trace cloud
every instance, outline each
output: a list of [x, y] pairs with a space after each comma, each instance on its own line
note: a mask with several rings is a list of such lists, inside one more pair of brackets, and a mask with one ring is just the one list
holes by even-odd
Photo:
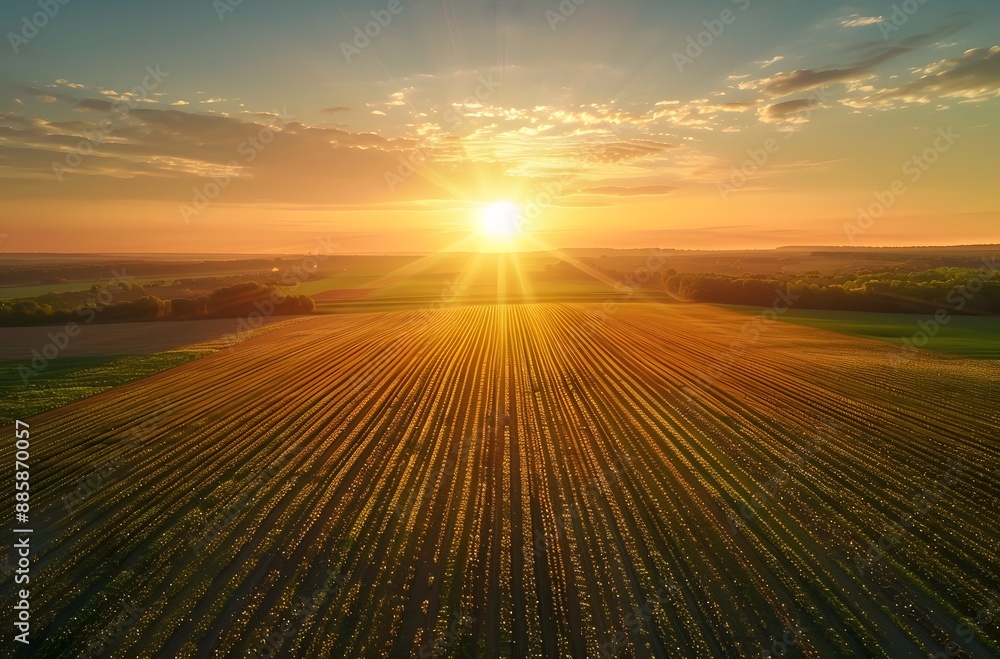
[[851, 82], [867, 78], [877, 66], [910, 52], [918, 47], [938, 40], [961, 29], [965, 24], [955, 24], [940, 27], [925, 33], [910, 36], [893, 45], [885, 46], [877, 42], [869, 42], [859, 45], [857, 49], [870, 50], [870, 55], [852, 66], [819, 70], [803, 69], [781, 73], [749, 83], [741, 83], [741, 89], [758, 89], [771, 96], [778, 97], [810, 90], [836, 83]]
[[751, 102], [727, 102], [712, 106], [706, 106], [706, 107], [716, 111], [736, 112], [740, 112], [751, 109], [757, 105], [756, 101]]
[[330, 107], [322, 109], [321, 112], [325, 114], [333, 114], [350, 111], [350, 108], [338, 106], [339, 107]]
[[[372, 133], [355, 133], [325, 126], [308, 126], [289, 118], [266, 116], [262, 119], [193, 112], [188, 108], [157, 109], [139, 106], [111, 117], [112, 138], [94, 142], [60, 182], [53, 174], [53, 162], [65, 163], [85, 135], [99, 132], [96, 115], [70, 121], [53, 121], [0, 112], [0, 180], [18, 180], [16, 185], [0, 184], [0, 198], [164, 200], [175, 204], [190, 203], [194, 190], [201, 189], [212, 176], [227, 178], [224, 205], [273, 203], [331, 205], [368, 205], [391, 198], [401, 203], [421, 199], [449, 198], [455, 189], [473, 189], [477, 176], [513, 191], [530, 184], [508, 174], [502, 164], [468, 159], [445, 163], [436, 154], [419, 153], [420, 166], [432, 169], [438, 177], [437, 183], [420, 176], [403, 176], [396, 189], [389, 186], [387, 174], [400, 172], [401, 157], [417, 152], [418, 140], [385, 137]], [[112, 112], [115, 102], [104, 98], [76, 100], [76, 110]], [[444, 190], [439, 181], [451, 182]]]
[[28, 85], [20, 87], [22, 91], [33, 97], [37, 100], [44, 103], [52, 103], [58, 100], [76, 102], [75, 98], [69, 95], [48, 90], [44, 90]]
[[740, 86], [758, 89], [771, 96], [778, 97], [810, 90], [836, 83], [841, 83], [859, 80], [869, 76], [875, 66], [906, 53], [910, 49], [892, 47], [851, 67], [825, 70], [803, 69], [782, 73]]
[[845, 27], [863, 27], [878, 24], [884, 20], [882, 16], [863, 16], [859, 14], [852, 14], [852, 15], [840, 21], [840, 26]]
[[61, 78], [54, 81], [56, 85], [61, 85], [69, 88], [76, 89], [82, 89], [86, 88], [86, 85], [70, 82], [66, 79]]
[[86, 111], [109, 112], [115, 107], [113, 103], [102, 99], [86, 98], [77, 102], [73, 110], [80, 111]]
[[593, 161], [607, 163], [616, 163], [639, 160], [657, 155], [665, 151], [675, 148], [674, 144], [637, 139], [596, 145], [587, 151], [583, 156]]
[[589, 188], [581, 191], [582, 193], [618, 196], [633, 196], [662, 195], [672, 193], [675, 188], [670, 186], [654, 186], [632, 187], [608, 186]]
[[676, 125], [691, 129], [710, 131], [723, 128], [722, 123], [727, 120], [720, 113], [728, 114], [745, 112], [756, 107], [758, 101], [734, 101], [718, 103], [711, 103], [706, 99], [698, 99], [682, 105], [668, 105], [654, 111], [648, 119], [644, 115], [642, 122], [661, 119]]
[[187, 101], [183, 100], [179, 100], [174, 102], [170, 103], [171, 106], [185, 106], [190, 104]]
[[920, 71], [923, 75], [919, 78], [896, 88], [885, 89], [866, 97], [845, 101], [846, 106], [891, 108], [899, 103], [928, 103], [941, 98], [954, 98], [976, 101], [1000, 97], [1000, 45], [989, 48], [977, 48], [966, 51], [961, 57], [942, 60], [931, 64]]
[[[767, 61], [761, 62], [761, 69], [766, 68], [786, 58], [782, 55], [778, 55]], [[742, 77], [749, 77], [747, 76], [730, 76], [730, 79], [736, 79]]]
[[758, 112], [758, 116], [761, 122], [776, 124], [785, 123], [804, 123], [808, 121], [812, 110], [820, 104], [813, 99], [801, 99], [782, 102], [762, 107]]

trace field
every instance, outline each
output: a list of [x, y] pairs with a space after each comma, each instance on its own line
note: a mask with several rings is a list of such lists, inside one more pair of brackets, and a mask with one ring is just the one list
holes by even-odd
[[[32, 657], [77, 656], [97, 646], [112, 656], [587, 656], [819, 656], [920, 657], [960, 647], [974, 657], [997, 656], [1000, 559], [997, 477], [1000, 364], [921, 354], [901, 359], [895, 346], [777, 322], [747, 333], [753, 318], [703, 305], [476, 305], [426, 312], [322, 316], [285, 326], [221, 352], [31, 419], [34, 580]], [[13, 572], [0, 578], [3, 606], [14, 603]], [[4, 443], [0, 459], [12, 464], [12, 443]]]
[[[973, 359], [1000, 359], [1000, 317], [950, 316], [946, 324], [930, 323], [932, 316], [912, 314], [880, 313], [815, 310], [790, 310], [780, 314], [779, 319], [786, 322], [864, 338], [879, 340], [901, 346], [907, 345], [906, 340], [913, 344], [915, 336], [923, 331], [921, 323], [932, 327], [935, 335], [928, 338], [926, 349]], [[724, 308], [751, 315], [759, 314], [763, 310], [755, 307], [720, 305]]]
[[38, 414], [152, 375], [281, 327], [299, 322], [301, 317], [275, 317], [263, 319], [259, 328], [242, 330], [235, 319], [191, 321], [111, 324], [88, 326], [82, 325], [76, 335], [68, 339], [55, 358], [45, 359], [44, 355], [64, 341], [50, 335], [62, 333], [64, 327], [54, 326], [0, 328], [0, 424], [12, 424], [14, 419]]

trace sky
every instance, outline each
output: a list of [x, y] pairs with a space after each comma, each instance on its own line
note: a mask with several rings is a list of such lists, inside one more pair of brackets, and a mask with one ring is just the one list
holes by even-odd
[[1000, 5], [993, 0], [815, 3], [787, 0], [470, 0], [172, 0], [6, 0], [0, 14], [0, 252], [68, 252], [301, 253], [331, 240], [342, 252], [377, 253], [489, 248], [481, 226], [509, 208], [517, 234], [507, 247], [654, 247], [688, 249], [759, 249], [793, 245], [938, 245], [1000, 242], [1000, 196], [995, 192], [1000, 138]]

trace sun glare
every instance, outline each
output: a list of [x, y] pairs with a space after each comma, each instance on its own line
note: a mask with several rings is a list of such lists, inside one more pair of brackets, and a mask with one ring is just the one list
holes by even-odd
[[498, 202], [489, 206], [482, 211], [480, 217], [480, 228], [483, 235], [488, 239], [494, 242], [510, 242], [520, 234], [520, 215], [518, 207], [514, 204], [509, 202]]

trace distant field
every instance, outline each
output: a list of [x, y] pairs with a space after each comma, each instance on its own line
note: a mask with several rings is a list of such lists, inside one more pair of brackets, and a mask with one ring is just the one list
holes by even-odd
[[[197, 344], [207, 350], [217, 349], [229, 336], [241, 334], [239, 320], [235, 318], [185, 321], [166, 321], [80, 325], [77, 335], [69, 339], [65, 348], [59, 350], [58, 357], [69, 357], [149, 354], [191, 347]], [[50, 335], [62, 333], [63, 325], [28, 327], [0, 327], [0, 360], [32, 360], [35, 350], [40, 352], [54, 340]], [[307, 317], [275, 316], [263, 320], [259, 329], [263, 330], [280, 323], [295, 322]]]
[[[468, 289], [460, 296], [450, 299], [440, 294], [402, 296], [398, 297], [386, 296], [381, 297], [367, 296], [357, 299], [333, 300], [320, 300], [315, 303], [318, 314], [350, 314], [384, 312], [434, 310], [467, 306], [494, 305], [498, 298], [494, 288], [484, 290]], [[508, 292], [503, 297], [506, 304], [574, 303], [612, 304], [616, 305], [649, 302], [673, 304], [674, 300], [662, 292], [650, 290], [638, 291], [630, 296], [612, 291], [602, 284], [575, 286], [571, 281], [569, 285], [557, 284], [545, 290], [532, 289], [531, 293]]]
[[[913, 340], [916, 334], [923, 331], [918, 323], [931, 321], [932, 317], [926, 315], [810, 310], [793, 310], [780, 314], [780, 320], [790, 323], [902, 345], [905, 339]], [[926, 348], [932, 350], [974, 359], [1000, 359], [1000, 317], [951, 316], [948, 323], [939, 326], [937, 335], [930, 338]], [[750, 315], [761, 314], [762, 308], [727, 305], [716, 305], [724, 308]]]
[[[129, 606], [139, 608], [107, 656], [150, 656], [541, 657], [907, 657], [932, 656], [953, 642], [972, 657], [996, 656], [1000, 649], [997, 625], [984, 625], [967, 639], [955, 630], [987, 607], [1000, 576], [998, 494], [998, 362], [960, 360], [929, 353], [899, 365], [892, 346], [779, 322], [749, 341], [746, 316], [705, 305], [629, 304], [607, 316], [600, 304], [473, 305], [433, 312], [316, 317], [137, 382], [32, 418], [32, 489], [45, 493], [32, 507], [33, 549], [32, 657], [77, 656]], [[12, 572], [0, 576], [0, 604], [9, 610], [16, 598]], [[13, 442], [0, 443], [0, 463], [13, 464]], [[924, 509], [913, 505], [921, 491], [934, 498]]]
[[[0, 299], [10, 299], [35, 297], [51, 293], [64, 293], [90, 290], [93, 286], [103, 287], [108, 285], [112, 278], [111, 274], [106, 278], [97, 280], [15, 286], [0, 286]], [[192, 279], [209, 278], [219, 276], [214, 274], [194, 275], [188, 275], [182, 276], [161, 276], [137, 277], [127, 280], [131, 284], [136, 285], [140, 284], [146, 285], [159, 281], [172, 281], [180, 279]], [[123, 271], [127, 274], [128, 270], [126, 266]], [[150, 289], [155, 293], [155, 289]]]
[[44, 412], [147, 377], [285, 326], [290, 326], [309, 317], [281, 317], [269, 319], [256, 330], [239, 333], [235, 319], [94, 325], [81, 328], [80, 334], [73, 338], [54, 360], [33, 361], [33, 351], [40, 351], [51, 342], [50, 333], [60, 331], [61, 327], [0, 328], [0, 424]]
[[54, 360], [27, 381], [23, 380], [18, 367], [30, 366], [23, 361], [0, 361], [0, 424], [7, 425], [15, 419], [33, 416], [138, 380], [193, 360], [209, 352], [174, 351], [140, 355], [118, 355], [62, 358]]

